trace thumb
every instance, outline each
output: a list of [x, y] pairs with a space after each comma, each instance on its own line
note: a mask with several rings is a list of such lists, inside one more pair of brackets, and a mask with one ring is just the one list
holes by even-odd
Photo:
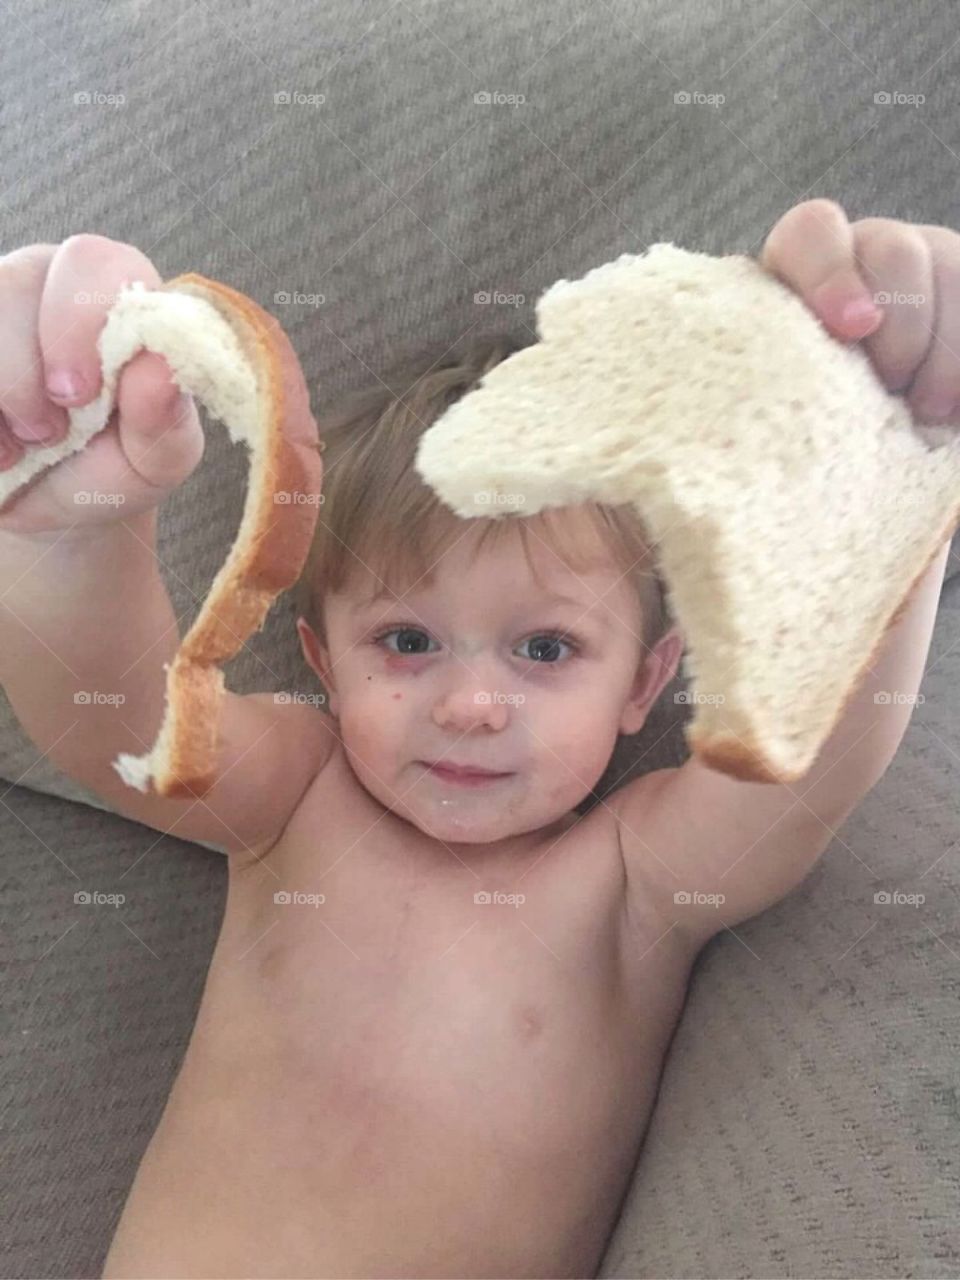
[[844, 340], [856, 341], [866, 337], [877, 330], [885, 317], [859, 272], [856, 260], [854, 232], [842, 207], [830, 200], [816, 199], [794, 206], [774, 225], [761, 254], [761, 264], [795, 290], [834, 336]]
[[193, 398], [179, 390], [163, 357], [153, 352], [142, 351], [130, 361], [121, 373], [117, 391], [116, 404], [120, 445], [131, 467], [152, 486], [171, 490], [188, 478], [201, 459], [204, 447], [204, 434]]

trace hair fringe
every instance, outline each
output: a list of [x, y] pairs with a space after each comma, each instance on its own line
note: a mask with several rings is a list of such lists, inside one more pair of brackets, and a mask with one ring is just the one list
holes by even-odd
[[[438, 357], [424, 352], [380, 382], [349, 393], [318, 421], [324, 465], [323, 497], [316, 533], [294, 593], [296, 608], [323, 640], [323, 596], [344, 589], [359, 565], [367, 566], [386, 587], [400, 595], [420, 578], [429, 577], [438, 554], [450, 539], [461, 535], [464, 521], [443, 505], [414, 469], [414, 459], [421, 435], [458, 399], [479, 384], [485, 373], [530, 343], [513, 332], [473, 341], [462, 354], [451, 348]], [[669, 625], [668, 602], [654, 567], [652, 551], [640, 518], [632, 507], [585, 504], [598, 532], [621, 568], [636, 581], [642, 609], [644, 647], [651, 649]], [[528, 522], [537, 520], [558, 544], [563, 541], [560, 523], [549, 509], [533, 517], [519, 517], [522, 542], [531, 569]], [[477, 547], [498, 536], [514, 518], [487, 519]], [[576, 560], [577, 548], [570, 547], [569, 560]], [[403, 389], [392, 390], [391, 380]]]

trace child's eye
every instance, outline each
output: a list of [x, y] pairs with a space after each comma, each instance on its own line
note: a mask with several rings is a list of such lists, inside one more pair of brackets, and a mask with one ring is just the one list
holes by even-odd
[[[387, 631], [381, 631], [379, 635], [374, 637], [374, 644], [381, 644], [397, 636], [396, 648], [388, 643], [389, 652], [412, 658], [430, 651], [430, 636], [419, 627], [389, 627]], [[538, 635], [530, 636], [519, 646], [530, 645], [531, 653], [522, 656], [542, 666], [556, 666], [562, 644], [573, 653], [577, 653], [577, 644], [572, 640], [566, 640], [559, 632], [545, 631]]]
[[404, 655], [414, 655], [427, 652], [431, 639], [426, 632], [418, 628], [401, 627], [391, 629], [380, 634], [376, 638], [376, 643], [381, 643], [391, 637], [396, 637], [397, 645], [396, 649], [391, 644], [386, 645], [391, 651]]
[[576, 652], [576, 647], [573, 643], [559, 635], [552, 633], [544, 633], [530, 637], [521, 644], [520, 650], [529, 645], [530, 649], [529, 655], [520, 654], [538, 663], [555, 663], [560, 654], [560, 647], [564, 646], [572, 652]]

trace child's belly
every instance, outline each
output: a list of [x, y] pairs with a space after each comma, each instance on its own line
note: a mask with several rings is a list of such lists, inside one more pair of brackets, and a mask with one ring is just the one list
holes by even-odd
[[672, 950], [645, 955], [644, 995], [625, 981], [609, 907], [567, 913], [541, 878], [542, 900], [496, 907], [478, 921], [473, 903], [406, 893], [400, 884], [363, 884], [353, 868], [346, 893], [334, 891], [322, 908], [270, 903], [275, 885], [234, 880], [194, 1034], [174, 1090], [134, 1183], [104, 1274], [119, 1277], [453, 1277], [586, 1276], [595, 1272], [630, 1176], [655, 1092], [664, 1050], [682, 1003], [687, 970]]

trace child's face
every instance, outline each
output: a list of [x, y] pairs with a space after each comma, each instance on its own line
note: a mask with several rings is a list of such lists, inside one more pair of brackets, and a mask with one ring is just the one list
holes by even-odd
[[[530, 553], [541, 582], [534, 577], [516, 529], [473, 554], [478, 528], [468, 528], [434, 565], [431, 583], [417, 584], [398, 600], [389, 593], [369, 603], [363, 595], [379, 585], [372, 574], [323, 601], [328, 645], [320, 646], [305, 620], [298, 621], [305, 657], [325, 684], [348, 758], [361, 784], [388, 808], [441, 842], [486, 843], [548, 826], [585, 798], [608, 764], [618, 733], [635, 733], [680, 659], [682, 639], [674, 629], [645, 655], [642, 644], [640, 608], [635, 587], [612, 562], [583, 516], [579, 545], [597, 558], [591, 571], [575, 573], [540, 539], [530, 538]], [[444, 765], [496, 771], [487, 778], [444, 772]], [[578, 521], [577, 509], [568, 509], [563, 518]]]

